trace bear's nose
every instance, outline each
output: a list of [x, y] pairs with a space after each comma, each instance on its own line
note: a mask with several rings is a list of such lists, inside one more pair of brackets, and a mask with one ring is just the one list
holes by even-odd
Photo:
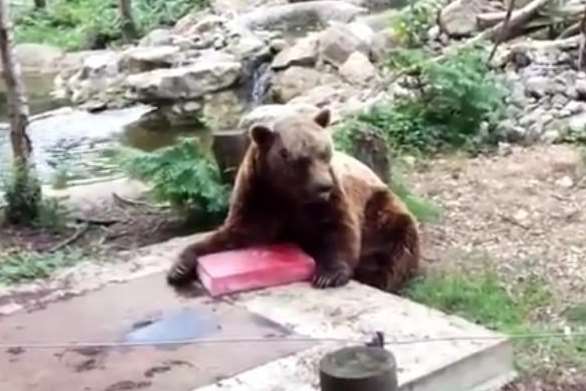
[[317, 185], [315, 190], [318, 197], [322, 198], [326, 198], [331, 192], [333, 188], [333, 184], [322, 183], [324, 184], [319, 184]]

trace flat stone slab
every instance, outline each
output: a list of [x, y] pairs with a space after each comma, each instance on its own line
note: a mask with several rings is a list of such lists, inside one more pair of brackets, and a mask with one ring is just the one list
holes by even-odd
[[[233, 298], [234, 303], [262, 316], [278, 322], [297, 333], [316, 338], [341, 338], [350, 341], [369, 340], [377, 330], [384, 332], [390, 349], [396, 358], [398, 366], [398, 377], [401, 390], [426, 391], [481, 391], [498, 390], [516, 376], [513, 366], [513, 354], [511, 344], [506, 338], [457, 317], [450, 316], [402, 298], [354, 282], [342, 289], [328, 290], [316, 290], [303, 283], [299, 283], [257, 292], [242, 294]], [[202, 391], [252, 390], [257, 391], [302, 391], [319, 390], [318, 362], [327, 352], [358, 343], [329, 342], [247, 371], [237, 376], [197, 390]], [[481, 337], [475, 340], [463, 337]]]
[[214, 343], [191, 345], [156, 344], [161, 341], [182, 341], [196, 338], [211, 339], [242, 338], [246, 339], [287, 338], [294, 335], [283, 326], [229, 303], [203, 296], [187, 298], [180, 297], [167, 287], [163, 276], [159, 273], [122, 284], [112, 284], [102, 289], [63, 301], [51, 303], [44, 309], [27, 312], [22, 311], [0, 319], [0, 342], [7, 344], [49, 344], [75, 342], [103, 343], [108, 342], [154, 343], [156, 346], [88, 347], [13, 348], [0, 353], [0, 390], [29, 391], [53, 391], [57, 390], [88, 391], [152, 390], [185, 391], [225, 378], [315, 345], [306, 341], [263, 343]]
[[[166, 285], [164, 272], [180, 250], [195, 237], [186, 237], [147, 247], [125, 262], [80, 265], [47, 282], [0, 291], [0, 342], [9, 343], [72, 341], [102, 341], [153, 340], [160, 337], [225, 338], [245, 338], [240, 343], [184, 345], [163, 348], [151, 346], [121, 349], [18, 349], [0, 353], [0, 390], [38, 391], [59, 390], [110, 391], [128, 389], [182, 391], [301, 391], [318, 390], [318, 362], [326, 353], [370, 340], [376, 331], [384, 331], [389, 350], [396, 356], [401, 391], [496, 391], [515, 376], [511, 344], [506, 338], [463, 320], [354, 282], [340, 289], [315, 290], [306, 282], [234, 295], [216, 301], [204, 296], [179, 297]], [[279, 338], [312, 337], [312, 342], [284, 341]], [[248, 338], [274, 340], [252, 343]]]

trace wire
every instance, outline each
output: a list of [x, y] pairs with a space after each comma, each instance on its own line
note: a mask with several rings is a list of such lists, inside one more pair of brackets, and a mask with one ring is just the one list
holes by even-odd
[[34, 343], [8, 344], [0, 343], [0, 350], [23, 349], [68, 349], [91, 348], [106, 348], [129, 347], [147, 347], [173, 345], [191, 345], [214, 344], [258, 343], [277, 342], [325, 342], [364, 343], [366, 341], [337, 338], [322, 338], [300, 337], [267, 337], [263, 338], [233, 338], [211, 339], [200, 338], [196, 339], [160, 340], [154, 341], [121, 341], [99, 342], [67, 342], [45, 343]]
[[[229, 344], [244, 343], [267, 343], [282, 342], [286, 343], [331, 342], [361, 344], [367, 344], [368, 341], [356, 339], [332, 338], [290, 337], [267, 337], [263, 338], [232, 338], [210, 339], [201, 338], [197, 339], [145, 341], [76, 342], [36, 343], [0, 343], [0, 350], [8, 351], [18, 349], [68, 349], [91, 348], [147, 347], [177, 345]], [[543, 339], [574, 338], [586, 338], [586, 332], [579, 333], [535, 333], [504, 335], [464, 336], [420, 338], [389, 340], [385, 341], [385, 346], [445, 342], [496, 340]]]

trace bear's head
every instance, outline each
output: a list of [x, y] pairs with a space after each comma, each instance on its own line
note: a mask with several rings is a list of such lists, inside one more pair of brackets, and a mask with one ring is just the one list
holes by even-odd
[[335, 180], [331, 167], [331, 161], [333, 153], [333, 143], [328, 127], [330, 120], [330, 110], [323, 109], [313, 117], [300, 114], [286, 117], [276, 121], [272, 127], [260, 124], [253, 125], [250, 130], [252, 140], [258, 146], [261, 175], [269, 178], [270, 184], [274, 189], [303, 203], [324, 202], [329, 199], [335, 187]]

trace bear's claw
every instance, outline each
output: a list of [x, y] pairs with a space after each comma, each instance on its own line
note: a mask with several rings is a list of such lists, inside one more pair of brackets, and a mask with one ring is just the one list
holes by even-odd
[[317, 288], [322, 289], [332, 287], [339, 287], [344, 285], [348, 283], [350, 279], [350, 274], [344, 269], [337, 269], [333, 270], [319, 270], [314, 277], [313, 282], [313, 286]]
[[174, 286], [178, 286], [186, 284], [196, 279], [196, 269], [185, 263], [185, 262], [180, 261], [174, 264], [167, 274], [167, 283]]

